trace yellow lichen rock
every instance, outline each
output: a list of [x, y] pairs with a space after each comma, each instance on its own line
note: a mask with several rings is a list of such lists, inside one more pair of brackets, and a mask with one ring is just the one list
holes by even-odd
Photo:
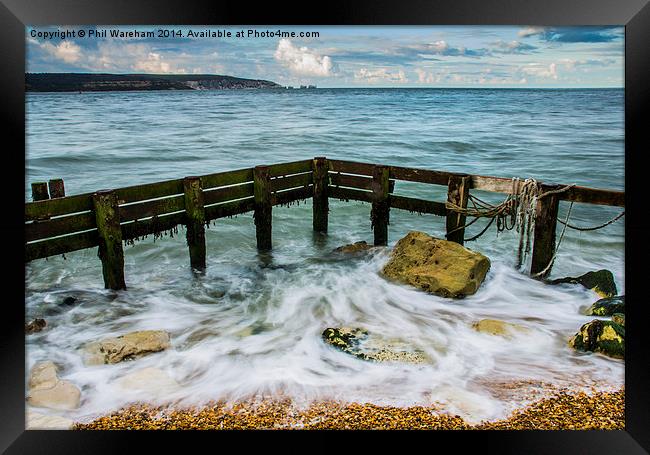
[[490, 267], [490, 261], [486, 256], [468, 249], [456, 243], [432, 237], [425, 233], [416, 231], [411, 231], [397, 243], [391, 254], [390, 260], [382, 270], [383, 275], [393, 280], [419, 288], [427, 292], [445, 297], [461, 298], [475, 293], [482, 283]]
[[499, 320], [489, 319], [483, 319], [476, 322], [471, 326], [478, 332], [501, 336], [508, 338], [512, 336], [516, 332], [526, 332], [530, 329], [520, 325]]
[[147, 330], [145, 331], [132, 332], [115, 338], [110, 338], [88, 344], [84, 349], [84, 362], [87, 365], [112, 364], [125, 360], [136, 359], [145, 355], [161, 351], [170, 347], [170, 338], [168, 333], [164, 331]]

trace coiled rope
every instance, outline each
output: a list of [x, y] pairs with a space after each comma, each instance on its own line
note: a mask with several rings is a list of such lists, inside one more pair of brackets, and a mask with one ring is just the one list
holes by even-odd
[[[517, 268], [521, 267], [531, 250], [531, 234], [534, 230], [537, 201], [550, 195], [563, 193], [576, 185], [572, 184], [556, 189], [541, 192], [541, 187], [535, 179], [526, 179], [522, 182], [519, 178], [513, 178], [511, 191], [501, 203], [494, 205], [482, 200], [474, 195], [468, 195], [468, 203], [472, 207], [461, 207], [450, 201], [445, 202], [446, 208], [460, 214], [474, 218], [473, 220], [452, 230], [448, 234], [452, 233], [470, 226], [480, 218], [492, 218], [483, 230], [473, 237], [463, 240], [466, 242], [475, 241], [485, 233], [496, 220], [497, 224], [497, 235], [503, 231], [515, 229], [519, 234], [519, 242], [517, 254]], [[564, 221], [558, 219], [564, 226], [552, 257], [547, 266], [540, 272], [533, 275], [535, 277], [543, 275], [552, 267], [567, 228], [582, 231], [590, 231], [600, 229], [609, 225], [621, 218], [626, 213], [623, 212], [607, 222], [598, 226], [585, 228], [574, 226], [569, 223], [573, 202], [571, 202]]]

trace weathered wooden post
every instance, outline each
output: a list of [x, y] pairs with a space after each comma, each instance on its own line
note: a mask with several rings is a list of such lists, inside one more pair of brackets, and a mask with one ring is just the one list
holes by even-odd
[[[468, 202], [469, 192], [471, 184], [471, 176], [467, 175], [453, 175], [449, 177], [448, 186], [448, 201], [462, 208], [466, 208]], [[466, 222], [466, 215], [448, 209], [446, 219], [446, 239], [464, 245], [464, 235], [465, 231], [464, 227]]]
[[328, 227], [328, 214], [329, 210], [328, 201], [328, 188], [329, 182], [328, 167], [328, 163], [325, 157], [315, 157], [312, 164], [313, 176], [313, 230], [322, 233], [327, 233]]
[[35, 201], [46, 200], [50, 198], [48, 191], [48, 186], [47, 182], [35, 182], [31, 184], [32, 196], [32, 200]]
[[[533, 275], [538, 274], [548, 267], [544, 273], [536, 277], [540, 279], [545, 278], [550, 272], [552, 266], [549, 266], [555, 253], [556, 239], [556, 224], [559, 206], [559, 198], [557, 194], [550, 194], [537, 200], [535, 215], [534, 239], [530, 273]], [[541, 193], [551, 190], [559, 189], [559, 185], [542, 184], [540, 189]]]
[[263, 251], [272, 250], [272, 208], [270, 178], [270, 170], [268, 166], [258, 166], [254, 168], [254, 219], [256, 227], [257, 249]]
[[65, 197], [64, 183], [63, 179], [51, 179], [48, 183], [49, 191], [51, 199]]
[[98, 255], [102, 262], [102, 270], [105, 284], [105, 288], [115, 290], [126, 289], [124, 277], [124, 258], [122, 244], [122, 235], [120, 225], [120, 219], [117, 193], [111, 190], [102, 190], [93, 194], [93, 201], [99, 241], [99, 248]]
[[373, 168], [373, 179], [371, 187], [373, 192], [371, 214], [371, 227], [374, 232], [374, 245], [379, 246], [385, 246], [388, 242], [389, 206], [389, 179], [390, 167], [382, 165], [375, 165]]
[[200, 178], [195, 176], [184, 177], [183, 181], [185, 201], [185, 209], [187, 218], [186, 229], [186, 239], [189, 250], [191, 267], [198, 270], [204, 270], [206, 266], [205, 216], [203, 191]]

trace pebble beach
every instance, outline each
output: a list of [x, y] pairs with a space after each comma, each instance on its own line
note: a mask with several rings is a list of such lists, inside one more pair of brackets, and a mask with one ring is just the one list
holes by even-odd
[[436, 406], [426, 407], [418, 406], [405, 408], [367, 404], [326, 401], [315, 403], [304, 409], [298, 408], [289, 400], [244, 401], [229, 405], [222, 402], [211, 404], [199, 409], [192, 408], [177, 410], [138, 404], [130, 406], [86, 424], [76, 424], [73, 428], [77, 430], [237, 430], [280, 429], [284, 430], [307, 429], [312, 430], [327, 429], [350, 430], [519, 430], [624, 430], [624, 388], [616, 391], [587, 393], [562, 390], [554, 393], [551, 397], [538, 400], [528, 406], [513, 413], [506, 419], [469, 424], [462, 417], [437, 412]]

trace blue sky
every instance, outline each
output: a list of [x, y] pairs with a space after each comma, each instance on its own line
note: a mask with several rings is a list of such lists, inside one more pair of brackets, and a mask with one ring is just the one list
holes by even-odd
[[[283, 85], [315, 84], [324, 87], [624, 87], [624, 27], [461, 26], [392, 27], [378, 26], [351, 27], [345, 26], [302, 27], [270, 26], [207, 27], [201, 26], [82, 26], [27, 27], [27, 72], [79, 72], [193, 74], [222, 74], [240, 77], [271, 80]], [[181, 32], [181, 37], [110, 38], [111, 31], [155, 31], [159, 29]], [[296, 33], [296, 37], [237, 37], [237, 32], [249, 30]], [[188, 37], [190, 29], [193, 33], [231, 31], [231, 37]], [[75, 37], [44, 37], [42, 32], [75, 32]], [[90, 29], [107, 32], [108, 37], [87, 37]], [[298, 37], [299, 32], [318, 32], [318, 37]], [[80, 29], [85, 32], [85, 37], [78, 37]]]

